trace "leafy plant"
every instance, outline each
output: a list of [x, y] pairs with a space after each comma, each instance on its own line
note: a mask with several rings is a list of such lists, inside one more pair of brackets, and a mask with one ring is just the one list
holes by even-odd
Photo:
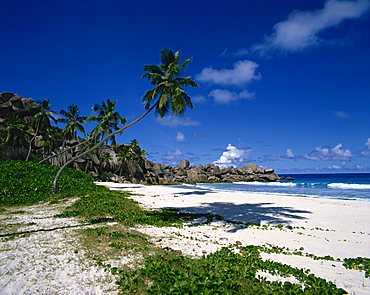
[[[144, 267], [133, 271], [129, 270], [118, 270], [119, 278], [117, 282], [121, 287], [124, 294], [232, 294], [345, 294], [344, 289], [339, 289], [332, 283], [308, 273], [308, 271], [268, 260], [262, 260], [257, 246], [248, 246], [239, 248], [240, 253], [236, 253], [235, 248], [224, 248], [210, 255], [197, 259], [177, 255], [171, 252], [156, 256], [150, 256], [146, 258]], [[301, 283], [299, 284], [276, 282], [271, 282], [258, 275], [258, 270], [286, 277], [293, 276]]]
[[358, 258], [345, 258], [344, 261], [343, 266], [348, 269], [363, 270], [365, 273], [365, 277], [370, 277], [370, 258], [360, 257], [356, 257]]
[[[33, 204], [42, 201], [50, 200], [52, 194], [51, 187], [53, 177], [58, 169], [58, 167], [45, 164], [40, 164], [30, 161], [27, 162], [23, 161], [0, 160], [0, 205], [10, 205]], [[68, 169], [61, 179], [60, 188], [60, 193], [58, 197], [63, 197], [81, 195], [94, 191], [98, 191], [103, 189], [94, 185], [92, 176], [86, 174], [80, 171], [72, 169]]]

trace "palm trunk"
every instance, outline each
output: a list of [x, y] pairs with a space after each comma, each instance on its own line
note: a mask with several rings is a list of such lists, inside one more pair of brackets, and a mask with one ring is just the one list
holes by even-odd
[[76, 160], [85, 156], [102, 145], [106, 141], [117, 134], [121, 133], [141, 120], [145, 117], [157, 106], [158, 102], [155, 103], [155, 104], [142, 115], [138, 118], [127, 125], [111, 133], [106, 136], [98, 143], [91, 148], [76, 156], [71, 159], [64, 164], [58, 171], [54, 179], [52, 189], [54, 195], [57, 191], [57, 184], [60, 176], [62, 172], [68, 165], [72, 163]]
[[32, 150], [32, 143], [35, 139], [37, 135], [39, 128], [39, 126], [38, 126], [35, 132], [35, 134], [30, 141], [29, 146], [28, 153], [26, 158], [25, 161], [28, 161]]

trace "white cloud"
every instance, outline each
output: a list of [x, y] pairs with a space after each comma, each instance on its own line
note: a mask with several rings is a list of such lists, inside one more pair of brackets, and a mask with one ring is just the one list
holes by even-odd
[[370, 9], [370, 1], [366, 0], [349, 1], [347, 0], [328, 0], [322, 9], [311, 11], [296, 11], [290, 14], [287, 19], [274, 25], [272, 34], [265, 37], [263, 44], [252, 45], [252, 49], [261, 53], [265, 53], [270, 50], [280, 50], [286, 52], [291, 52], [303, 50], [309, 47], [317, 45], [324, 41], [318, 35], [327, 29], [337, 26], [347, 20], [359, 18]]
[[338, 119], [344, 119], [342, 120], [350, 119], [350, 115], [347, 113], [343, 111], [337, 111], [336, 110], [335, 115]]
[[185, 139], [185, 135], [183, 133], [179, 132], [177, 132], [176, 139], [177, 142], [183, 142], [187, 139]]
[[240, 92], [235, 92], [223, 89], [213, 89], [209, 94], [209, 96], [213, 98], [216, 103], [222, 104], [226, 104], [242, 99], [250, 100], [254, 99], [254, 93], [247, 91], [249, 90], [244, 90]]
[[292, 159], [295, 158], [295, 155], [292, 149], [288, 148], [285, 153], [286, 158]]
[[245, 158], [252, 150], [250, 149], [239, 149], [236, 147], [230, 144], [228, 144], [227, 148], [226, 146], [226, 151], [223, 152], [219, 159], [213, 162], [215, 164], [221, 167], [224, 167], [231, 166], [234, 164], [239, 164], [243, 162]]
[[342, 144], [337, 144], [333, 149], [332, 147], [332, 152], [334, 156], [335, 159], [347, 159], [352, 157], [352, 152], [348, 149], [344, 149], [342, 148]]
[[218, 70], [211, 67], [205, 68], [195, 77], [198, 81], [210, 83], [214, 84], [239, 86], [244, 85], [251, 81], [260, 79], [261, 75], [256, 73], [256, 71], [258, 64], [252, 61], [248, 60], [243, 60], [235, 63], [232, 69], [222, 69]]
[[366, 148], [370, 150], [370, 139], [369, 137], [365, 143], [365, 146], [368, 147]]
[[168, 151], [164, 156], [163, 154], [163, 159], [167, 160], [169, 161], [174, 160], [182, 156], [183, 154], [178, 148], [174, 151]]
[[168, 116], [161, 118], [157, 117], [157, 122], [162, 126], [172, 127], [185, 126], [196, 126], [200, 125], [199, 121], [194, 120], [188, 117], [184, 117], [186, 118], [170, 115], [172, 116]]
[[311, 160], [317, 161], [322, 160], [347, 160], [353, 157], [353, 156], [352, 152], [348, 149], [343, 148], [343, 144], [338, 144], [331, 148], [329, 147], [316, 147], [314, 151], [310, 153], [305, 153], [304, 158]]
[[345, 167], [346, 163], [344, 162], [340, 164], [334, 164], [328, 167], [330, 169], [336, 170], [343, 169]]

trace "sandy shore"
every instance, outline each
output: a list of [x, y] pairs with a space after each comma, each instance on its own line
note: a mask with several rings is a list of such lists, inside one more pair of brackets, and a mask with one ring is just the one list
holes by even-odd
[[[111, 273], [96, 265], [96, 262], [86, 259], [85, 252], [78, 243], [80, 230], [95, 225], [87, 225], [74, 218], [55, 218], [54, 215], [61, 213], [74, 199], [65, 203], [51, 204], [45, 203], [29, 206], [16, 207], [8, 208], [7, 213], [0, 214], [0, 263], [0, 295], [17, 294], [112, 294], [118, 294], [118, 287], [115, 283], [116, 278]], [[25, 234], [9, 239], [4, 235], [16, 232], [29, 232], [35, 231], [31, 234]]]
[[[220, 215], [226, 219], [222, 221], [215, 221], [208, 224], [200, 224], [205, 221], [201, 217], [196, 224], [190, 224], [182, 228], [165, 228], [141, 227], [139, 230], [152, 236], [154, 241], [160, 245], [182, 251], [185, 255], [200, 256], [239, 241], [244, 245], [262, 245], [284, 247], [290, 251], [299, 250], [304, 254], [313, 254], [317, 256], [324, 256], [328, 255], [340, 259], [359, 256], [370, 257], [370, 202], [309, 198], [257, 193], [222, 192], [207, 191], [189, 187], [177, 188], [166, 186], [150, 186], [110, 183], [100, 183], [113, 189], [130, 191], [135, 194], [131, 197], [148, 208], [177, 208], [184, 212], [199, 213], [210, 213]], [[263, 257], [298, 267], [308, 268], [316, 275], [331, 281], [353, 294], [370, 294], [370, 279], [364, 277], [364, 273], [356, 270], [348, 270], [343, 267], [341, 262], [314, 259], [295, 255], [275, 254], [264, 253]], [[248, 222], [258, 225], [252, 226], [246, 226]]]

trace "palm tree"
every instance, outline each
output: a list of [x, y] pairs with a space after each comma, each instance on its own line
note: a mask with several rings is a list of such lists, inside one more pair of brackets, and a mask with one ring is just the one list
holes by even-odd
[[92, 151], [96, 149], [112, 137], [137, 123], [155, 109], [156, 113], [162, 117], [171, 110], [175, 114], [183, 115], [187, 107], [193, 108], [190, 97], [184, 92], [184, 87], [188, 86], [195, 87], [199, 86], [189, 77], [181, 77], [182, 72], [191, 61], [191, 58], [186, 59], [182, 62], [180, 62], [181, 55], [179, 51], [175, 52], [169, 49], [161, 49], [161, 62], [159, 66], [153, 65], [146, 65], [144, 68], [144, 73], [141, 78], [148, 78], [153, 86], [153, 88], [146, 92], [143, 98], [143, 101], [145, 105], [146, 112], [136, 119], [125, 126], [107, 135], [98, 143], [91, 148], [73, 158], [67, 162], [60, 168], [55, 177], [53, 183], [52, 191], [56, 194], [57, 188], [57, 183], [60, 176], [65, 167], [76, 160], [88, 154]]
[[84, 136], [85, 134], [85, 129], [83, 125], [86, 123], [87, 116], [79, 116], [79, 109], [77, 105], [71, 105], [67, 107], [68, 110], [66, 111], [62, 109], [60, 112], [61, 115], [65, 117], [66, 118], [61, 118], [60, 117], [59, 122], [66, 123], [66, 124], [63, 129], [63, 135], [66, 140], [78, 139], [77, 138], [77, 131], [80, 131]]
[[121, 162], [121, 166], [120, 164], [119, 171], [120, 171], [119, 176], [123, 175], [122, 174], [123, 165], [127, 162], [130, 161], [137, 162], [143, 159], [141, 158], [146, 155], [146, 151], [141, 149], [136, 139], [133, 139], [130, 144], [120, 146], [117, 155], [118, 158]]
[[34, 115], [33, 122], [33, 129], [35, 130], [34, 135], [30, 141], [29, 144], [29, 148], [28, 153], [26, 159], [27, 162], [29, 158], [31, 153], [32, 147], [32, 142], [34, 141], [38, 134], [41, 129], [47, 130], [51, 125], [50, 120], [53, 120], [56, 124], [57, 120], [53, 115], [57, 114], [57, 112], [51, 110], [51, 104], [50, 104], [48, 99], [43, 99], [39, 104], [39, 108], [38, 112]]
[[0, 126], [0, 146], [4, 146], [6, 145], [22, 147], [28, 143], [27, 141], [28, 133], [26, 132], [27, 126], [27, 122], [22, 118], [21, 118], [14, 113], [7, 118]]
[[[98, 121], [100, 122], [85, 140], [68, 148], [64, 148], [59, 152], [42, 159], [39, 163], [45, 162], [53, 158], [61, 155], [68, 151], [76, 149], [84, 144], [87, 149], [91, 148], [89, 141], [97, 142], [98, 138], [113, 131], [119, 129], [118, 122], [124, 124], [125, 120], [114, 110], [116, 102], [108, 99], [106, 104], [104, 101], [101, 105], [95, 105], [91, 108], [98, 113], [98, 115], [89, 117], [82, 116], [78, 116], [79, 111], [78, 106], [72, 105], [68, 107], [68, 112], [63, 110], [59, 113], [66, 117], [59, 120], [68, 124], [64, 127], [63, 132], [66, 139], [77, 139], [77, 130], [85, 135], [85, 131], [83, 124], [87, 121]], [[63, 148], [65, 144], [63, 141]]]
[[[107, 101], [100, 104], [95, 104], [92, 108], [98, 115], [89, 117], [89, 121], [96, 121], [100, 123], [92, 130], [91, 135], [94, 139], [95, 142], [102, 139], [107, 135], [112, 133], [120, 129], [119, 124], [126, 124], [126, 119], [120, 116], [118, 112], [115, 111], [115, 108], [117, 101], [112, 101], [108, 98]], [[108, 140], [110, 140], [112, 144], [116, 144], [115, 137], [114, 135], [104, 142], [108, 143]]]

